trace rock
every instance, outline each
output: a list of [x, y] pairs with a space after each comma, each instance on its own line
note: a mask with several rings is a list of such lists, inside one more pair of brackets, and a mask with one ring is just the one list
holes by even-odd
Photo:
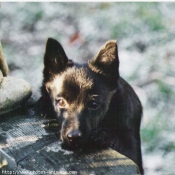
[[3, 80], [0, 85], [0, 115], [15, 109], [25, 102], [31, 96], [32, 92], [31, 87], [29, 83], [22, 79], [11, 77], [4, 77]]
[[1, 69], [0, 72], [0, 85], [3, 80], [3, 75]]

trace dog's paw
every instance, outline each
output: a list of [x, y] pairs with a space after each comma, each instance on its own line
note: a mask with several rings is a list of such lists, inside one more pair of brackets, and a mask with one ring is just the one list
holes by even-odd
[[55, 117], [55, 112], [54, 114], [51, 104], [47, 101], [49, 101], [47, 98], [43, 97], [41, 97], [37, 102], [35, 106], [35, 110], [37, 115], [43, 118], [54, 119]]

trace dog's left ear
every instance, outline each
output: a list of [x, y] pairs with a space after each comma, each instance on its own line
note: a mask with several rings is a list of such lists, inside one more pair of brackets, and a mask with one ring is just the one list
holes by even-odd
[[73, 64], [71, 60], [68, 60], [68, 57], [67, 57], [65, 52], [63, 48], [60, 43], [56, 40], [52, 38], [48, 38], [46, 45], [45, 53], [44, 58], [44, 68], [43, 72], [44, 80], [47, 81], [48, 81], [57, 74], [60, 73], [65, 70], [65, 69]]
[[97, 55], [94, 59], [89, 61], [89, 66], [91, 69], [93, 71], [99, 74], [104, 75], [104, 76], [109, 83], [114, 86], [116, 86], [118, 78], [119, 78], [119, 61], [118, 54], [117, 41], [113, 40], [109, 41], [103, 46], [102, 47]]

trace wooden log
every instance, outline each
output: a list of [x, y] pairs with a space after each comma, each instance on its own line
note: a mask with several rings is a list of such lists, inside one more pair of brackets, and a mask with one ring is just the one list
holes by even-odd
[[35, 110], [31, 107], [26, 109], [22, 107], [15, 111], [0, 116], [0, 168], [1, 166], [0, 174], [4, 174], [11, 171], [23, 175], [46, 174], [48, 175], [61, 174], [98, 175], [106, 174], [107, 175], [132, 175], [137, 174], [137, 166], [131, 160], [117, 152], [111, 149], [102, 150], [97, 152], [89, 153], [73, 152], [62, 150], [60, 146], [59, 135], [56, 124], [54, 124], [54, 120], [45, 119], [40, 117], [36, 115]]

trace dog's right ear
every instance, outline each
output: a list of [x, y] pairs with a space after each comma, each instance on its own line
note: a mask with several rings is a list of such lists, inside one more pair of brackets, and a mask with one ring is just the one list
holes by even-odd
[[46, 81], [48, 81], [54, 77], [54, 75], [60, 73], [65, 70], [68, 66], [69, 64], [69, 67], [72, 62], [69, 60], [68, 59], [63, 48], [60, 43], [56, 40], [51, 38], [48, 38], [46, 45], [45, 53], [44, 58], [44, 68], [43, 73], [45, 82]]
[[104, 78], [112, 88], [116, 88], [118, 79], [119, 79], [119, 59], [118, 54], [117, 41], [113, 40], [109, 41], [104, 45], [102, 47], [99, 51], [95, 58], [94, 59], [89, 61], [89, 64], [88, 64], [91, 70], [95, 72], [104, 76]]

